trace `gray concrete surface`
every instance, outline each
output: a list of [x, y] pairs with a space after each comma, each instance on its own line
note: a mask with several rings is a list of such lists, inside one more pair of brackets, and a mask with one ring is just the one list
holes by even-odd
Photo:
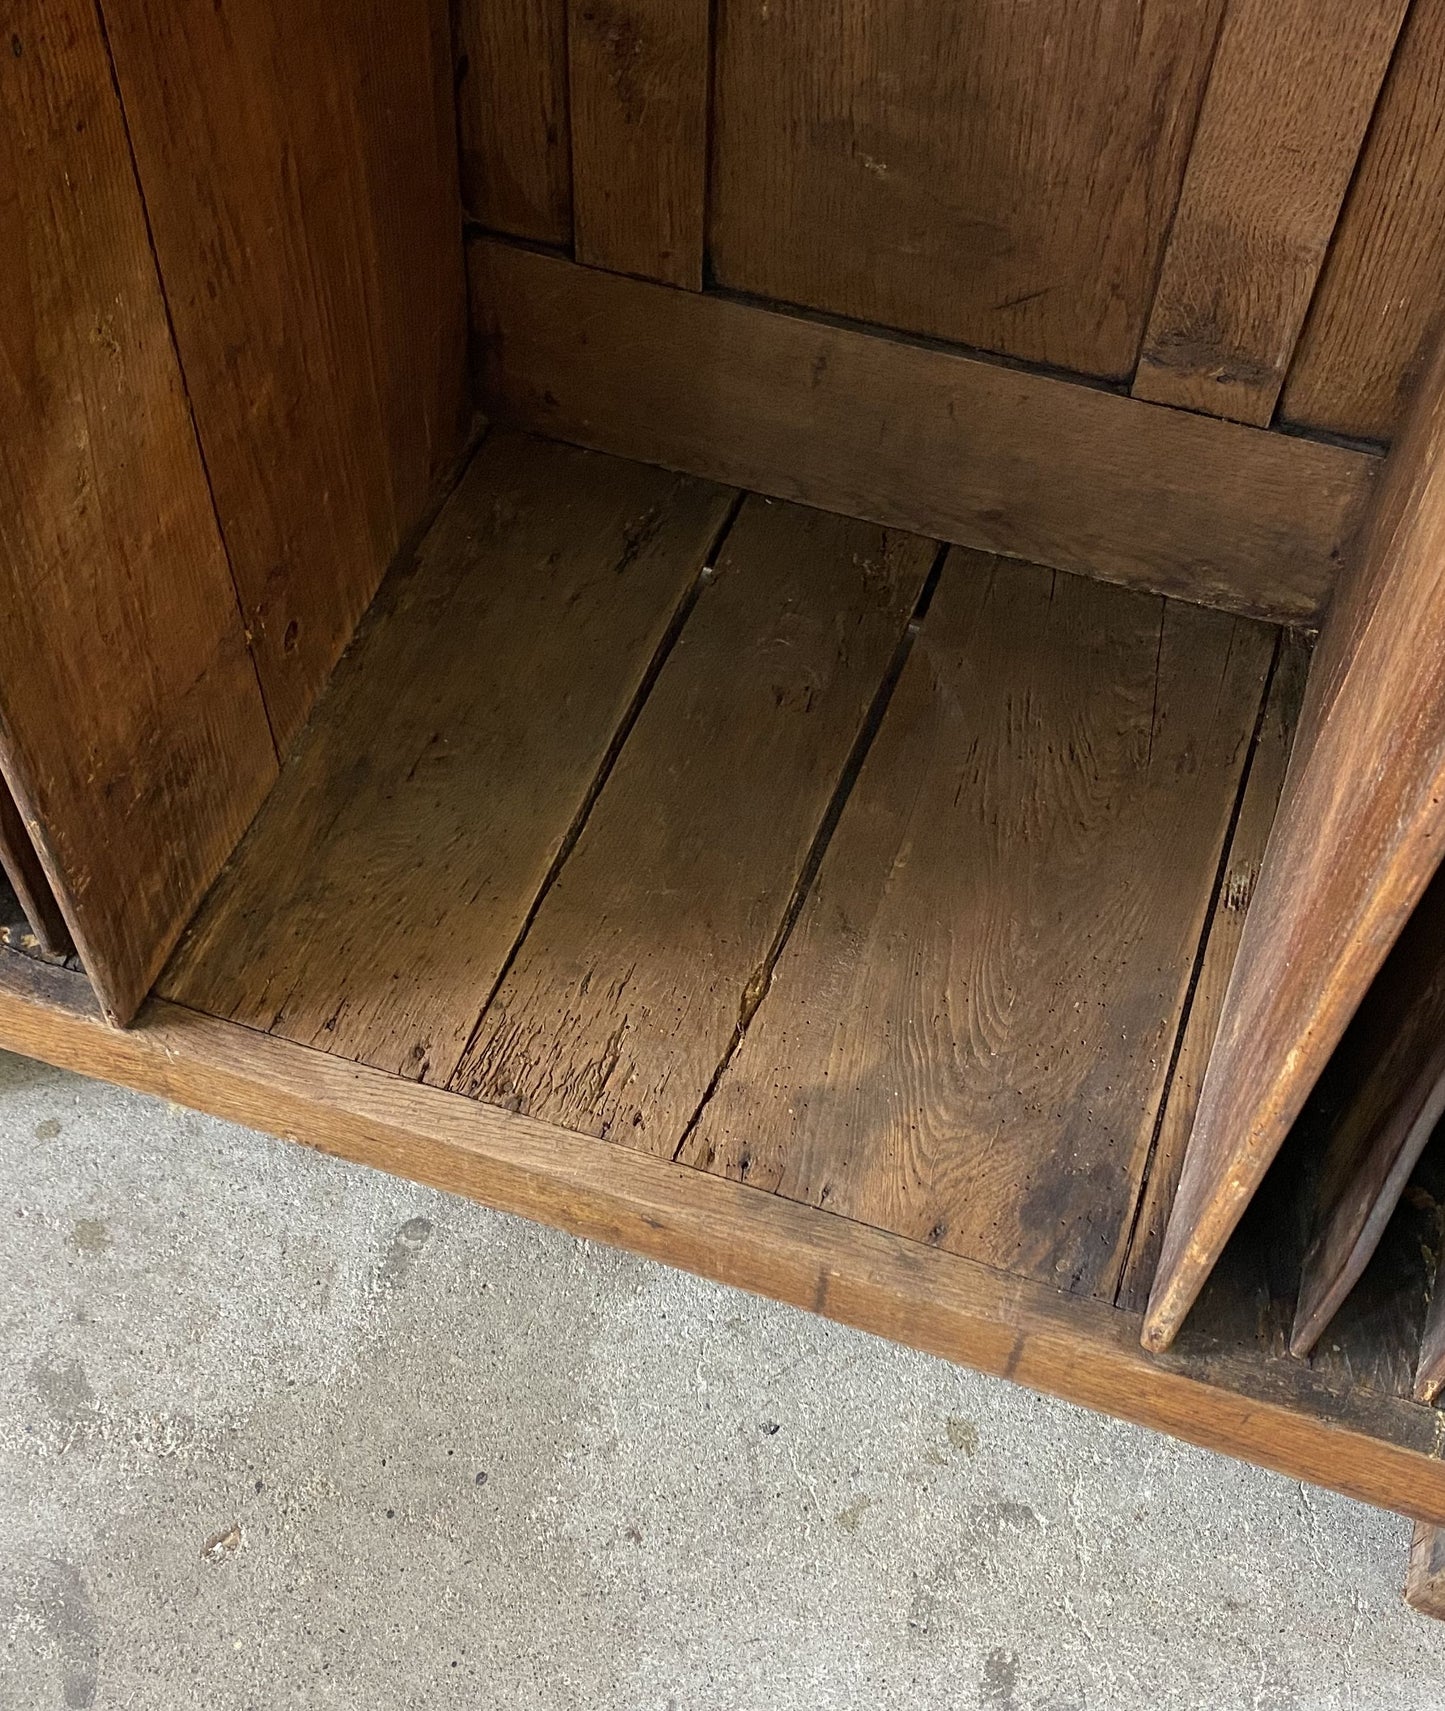
[[819, 1321], [156, 1102], [0, 1056], [0, 1703], [6, 1711], [306, 1707], [628, 1711], [1081, 1711], [1085, 1708], [1438, 1708], [1445, 1704], [1445, 1632], [1401, 1605], [1405, 1523]]

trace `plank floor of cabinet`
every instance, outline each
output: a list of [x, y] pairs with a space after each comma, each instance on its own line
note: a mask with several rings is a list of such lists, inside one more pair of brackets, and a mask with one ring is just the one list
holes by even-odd
[[1272, 627], [521, 435], [493, 432], [413, 560], [392, 573], [262, 811], [190, 928], [138, 1028], [120, 1034], [95, 1019], [79, 976], [0, 950], [0, 1044], [157, 1092], [723, 1279], [1401, 1511], [1445, 1524], [1441, 1431], [1392, 1364], [1287, 1361], [1257, 1315], [1257, 1280], [1227, 1265], [1192, 1331], [1162, 1358], [1138, 1348], [1137, 1279], [1178, 1169], [1169, 1106], [1198, 1092], [1191, 1064], [1222, 989], [1282, 772], [1290, 650]]

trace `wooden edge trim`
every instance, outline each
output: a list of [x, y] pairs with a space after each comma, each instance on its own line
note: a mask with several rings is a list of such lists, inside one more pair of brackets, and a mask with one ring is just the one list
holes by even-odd
[[1438, 1620], [1445, 1620], [1445, 1535], [1437, 1526], [1424, 1522], [1416, 1522], [1410, 1548], [1404, 1602], [1420, 1613]]
[[468, 253], [473, 322], [481, 340], [483, 405], [499, 420], [552, 437], [971, 547], [1275, 622], [1312, 626], [1328, 601], [1344, 546], [1354, 534], [1380, 460], [1372, 454], [1170, 408], [954, 350], [708, 292], [685, 291], [602, 271], [486, 236], [473, 236]]
[[1147, 1356], [1138, 1345], [1139, 1318], [1096, 1301], [1073, 1297], [696, 1170], [636, 1153], [153, 999], [135, 1029], [117, 1031], [100, 1019], [83, 976], [0, 950], [0, 1046], [162, 1097], [814, 1312], [956, 1362], [1382, 1506], [1445, 1523], [1445, 1469], [1434, 1411], [1391, 1398], [1326, 1392], [1308, 1369], [1279, 1361], [1268, 1374], [1237, 1357]]

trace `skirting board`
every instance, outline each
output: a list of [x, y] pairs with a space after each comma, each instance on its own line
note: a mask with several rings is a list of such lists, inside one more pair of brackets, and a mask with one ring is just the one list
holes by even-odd
[[932, 345], [708, 293], [684, 291], [601, 271], [485, 236], [468, 246], [472, 317], [482, 348], [484, 406], [494, 418], [560, 439], [961, 544], [1277, 622], [1316, 625], [1381, 461], [1371, 453], [1218, 420]]
[[1191, 1347], [1186, 1336], [1168, 1356], [1150, 1357], [1138, 1347], [1139, 1318], [724, 1179], [618, 1147], [163, 1002], [152, 1001], [134, 1028], [118, 1031], [101, 1020], [83, 976], [0, 950], [0, 1046], [187, 1105], [812, 1311], [936, 1355], [1407, 1514], [1445, 1524], [1445, 1476], [1439, 1415], [1421, 1405], [1358, 1391], [1332, 1391], [1302, 1364]]

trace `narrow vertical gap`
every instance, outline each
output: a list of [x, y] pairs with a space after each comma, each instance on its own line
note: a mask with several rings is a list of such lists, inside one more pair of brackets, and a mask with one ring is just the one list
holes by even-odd
[[576, 163], [576, 142], [572, 85], [571, 0], [558, 0], [561, 14], [562, 62], [562, 120], [565, 127], [567, 186], [566, 201], [569, 235], [566, 253], [575, 263], [578, 259], [577, 228]]
[[863, 719], [801, 865], [767, 953], [745, 985], [733, 1034], [673, 1150], [673, 1162], [678, 1161], [741, 1045], [748, 1028], [770, 989], [775, 971], [809, 895], [847, 803], [882, 724], [936, 590], [950, 547], [942, 542], [937, 551], [921, 591]]
[[715, 279], [711, 256], [711, 243], [713, 188], [716, 174], [717, 48], [721, 0], [708, 0], [705, 92], [700, 277], [703, 290], [713, 287]]

